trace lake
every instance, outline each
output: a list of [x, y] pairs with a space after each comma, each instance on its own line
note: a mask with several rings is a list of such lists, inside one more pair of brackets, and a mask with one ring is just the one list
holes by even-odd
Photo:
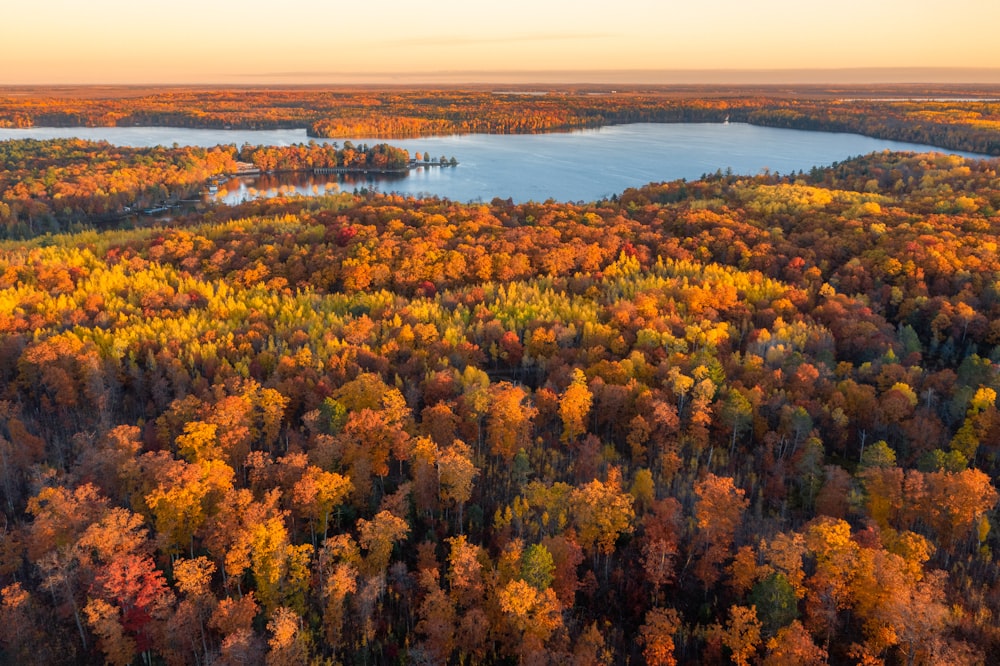
[[[692, 180], [721, 169], [752, 176], [764, 169], [787, 174], [877, 151], [942, 151], [980, 159], [985, 156], [856, 135], [760, 127], [746, 124], [665, 124], [641, 123], [562, 133], [519, 135], [462, 135], [393, 140], [362, 138], [352, 139], [355, 144], [386, 142], [416, 152], [456, 158], [460, 164], [453, 168], [420, 168], [403, 177], [353, 175], [347, 177], [282, 174], [264, 182], [246, 178], [226, 184], [224, 201], [231, 203], [249, 197], [295, 191], [305, 195], [324, 192], [329, 182], [347, 190], [363, 187], [412, 195], [432, 194], [460, 201], [489, 201], [496, 197], [522, 202], [532, 200], [589, 201], [611, 196], [631, 187], [680, 178]], [[127, 146], [178, 145], [212, 146], [222, 144], [288, 145], [310, 141], [304, 130], [228, 130], [140, 127], [82, 128], [0, 129], [0, 139], [76, 137]], [[343, 140], [315, 140], [342, 144]]]

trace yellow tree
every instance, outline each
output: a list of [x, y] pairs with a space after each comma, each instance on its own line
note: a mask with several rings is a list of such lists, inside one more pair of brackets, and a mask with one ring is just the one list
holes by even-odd
[[221, 460], [224, 455], [217, 436], [218, 425], [201, 421], [192, 421], [185, 424], [183, 433], [176, 438], [177, 452], [189, 462], [193, 463], [198, 461]]
[[860, 547], [852, 538], [850, 525], [843, 520], [821, 517], [811, 522], [805, 531], [806, 547], [816, 561], [815, 570], [805, 583], [808, 590], [806, 597], [806, 616], [809, 628], [815, 634], [825, 634], [828, 640], [836, 629], [838, 612], [850, 605], [850, 586], [854, 573]]
[[321, 534], [324, 540], [326, 538], [331, 514], [335, 508], [344, 503], [352, 491], [352, 485], [349, 479], [339, 474], [325, 471], [311, 464], [292, 488], [291, 495], [292, 505], [298, 514], [309, 520], [313, 544], [315, 546], [317, 534]]
[[578, 368], [573, 371], [571, 382], [563, 394], [559, 404], [559, 414], [563, 424], [563, 430], [560, 441], [567, 442], [573, 442], [588, 431], [586, 423], [593, 400], [592, 394], [588, 387], [586, 377], [582, 370]]
[[102, 599], [91, 599], [83, 609], [88, 623], [98, 638], [101, 649], [104, 653], [106, 663], [116, 666], [126, 666], [132, 662], [138, 652], [136, 641], [126, 633], [120, 621], [120, 611], [113, 605]]
[[308, 544], [294, 545], [290, 542], [288, 532], [281, 517], [276, 516], [254, 526], [251, 533], [250, 554], [251, 567], [258, 595], [265, 609], [272, 611], [280, 606], [287, 604], [294, 608], [304, 610], [306, 594], [309, 587], [312, 546]]
[[579, 636], [574, 647], [571, 666], [610, 666], [613, 662], [614, 656], [611, 650], [607, 647], [605, 639], [598, 627], [596, 622], [592, 622]]
[[251, 566], [251, 551], [254, 527], [281, 515], [278, 506], [280, 491], [276, 489], [263, 494], [258, 501], [249, 489], [235, 489], [227, 492], [219, 503], [217, 513], [207, 521], [203, 531], [204, 535], [203, 544], [220, 567], [226, 587], [239, 584], [241, 579]]
[[[171, 620], [174, 635], [185, 635], [192, 646], [200, 645], [208, 658], [207, 647], [206, 622], [219, 603], [211, 588], [211, 580], [217, 566], [205, 556], [193, 559], [178, 558], [174, 563], [173, 570], [176, 589], [182, 594], [183, 598]], [[200, 655], [196, 647], [188, 655]], [[189, 621], [197, 626], [184, 626], [184, 621]], [[176, 630], [188, 631], [184, 634], [177, 634]], [[196, 630], [198, 635], [191, 635]]]
[[497, 596], [499, 605], [516, 638], [517, 654], [521, 660], [536, 658], [544, 652], [544, 644], [549, 638], [562, 624], [561, 607], [552, 588], [539, 591], [523, 580], [513, 580], [498, 590]]
[[187, 548], [193, 553], [195, 536], [226, 492], [232, 489], [235, 473], [227, 464], [218, 460], [208, 460], [190, 464], [178, 461], [168, 469], [168, 476], [160, 481], [157, 487], [145, 496], [145, 502], [152, 514], [156, 529], [166, 551], [176, 555]]
[[571, 491], [569, 499], [572, 520], [577, 529], [581, 544], [593, 553], [596, 562], [599, 554], [610, 555], [614, 550], [617, 539], [623, 534], [631, 532], [633, 528], [634, 513], [632, 496], [622, 490], [620, 471], [612, 466], [608, 473], [608, 478], [606, 482], [595, 480], [580, 488], [576, 488]]
[[456, 506], [458, 510], [457, 520], [459, 532], [462, 531], [464, 505], [470, 498], [472, 494], [473, 482], [479, 471], [472, 461], [472, 452], [469, 446], [460, 440], [454, 440], [451, 446], [446, 447], [440, 450], [437, 460], [440, 498], [443, 503]]
[[360, 518], [357, 523], [359, 537], [358, 541], [362, 548], [368, 552], [364, 560], [364, 570], [370, 575], [375, 575], [386, 570], [391, 557], [392, 549], [396, 542], [403, 540], [409, 532], [409, 526], [406, 521], [387, 511], [381, 511], [370, 521]]

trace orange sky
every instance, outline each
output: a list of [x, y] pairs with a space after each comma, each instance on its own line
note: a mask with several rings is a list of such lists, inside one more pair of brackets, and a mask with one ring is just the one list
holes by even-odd
[[114, 0], [34, 0], [4, 8], [4, 34], [0, 42], [0, 84], [103, 83], [306, 83], [530, 81], [682, 82], [923, 81], [1000, 82], [1000, 54], [993, 32], [1000, 23], [1000, 2], [992, 0], [847, 0], [825, 3], [779, 0], [718, 0], [702, 3], [672, 3], [661, 0], [551, 0], [506, 0], [503, 4], [452, 0], [413, 2], [343, 3], [297, 0], [282, 3], [175, 0], [169, 4]]

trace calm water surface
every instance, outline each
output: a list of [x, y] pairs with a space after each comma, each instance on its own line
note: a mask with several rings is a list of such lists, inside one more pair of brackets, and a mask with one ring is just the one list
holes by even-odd
[[[766, 169], [784, 174], [804, 170], [876, 151], [943, 151], [931, 146], [884, 140], [857, 135], [768, 128], [736, 123], [732, 124], [630, 124], [564, 133], [524, 135], [469, 135], [393, 140], [361, 138], [351, 139], [355, 144], [388, 142], [411, 151], [456, 158], [461, 164], [454, 168], [421, 168], [402, 178], [313, 176], [302, 174], [285, 174], [270, 180], [243, 179], [226, 184], [224, 200], [230, 203], [253, 196], [266, 196], [295, 191], [305, 195], [320, 193], [335, 183], [344, 190], [365, 187], [414, 195], [433, 194], [461, 201], [488, 201], [495, 197], [542, 201], [548, 199], [575, 201], [598, 199], [652, 182], [685, 178], [691, 180], [720, 169], [751, 175]], [[127, 146], [178, 145], [212, 146], [222, 144], [288, 145], [310, 141], [304, 130], [223, 130], [135, 127], [107, 128], [52, 128], [0, 129], [0, 139], [76, 137]], [[341, 144], [343, 140], [316, 140]], [[983, 157], [968, 153], [955, 153], [969, 157]]]

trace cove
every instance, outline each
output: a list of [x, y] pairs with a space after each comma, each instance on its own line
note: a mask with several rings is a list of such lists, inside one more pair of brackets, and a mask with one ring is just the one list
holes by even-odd
[[[360, 137], [352, 140], [355, 144], [389, 143], [406, 149], [412, 154], [429, 152], [434, 158], [454, 156], [461, 163], [456, 168], [417, 168], [404, 177], [354, 174], [344, 178], [284, 174], [258, 188], [252, 179], [227, 184], [228, 204], [252, 196], [265, 196], [294, 191], [304, 195], [324, 192], [328, 181], [344, 189], [367, 188], [416, 196], [435, 195], [459, 201], [489, 201], [496, 197], [522, 202], [531, 200], [588, 201], [605, 198], [648, 183], [679, 179], [692, 180], [721, 169], [751, 176], [765, 170], [786, 174], [821, 167], [856, 156], [879, 151], [947, 152], [977, 159], [985, 156], [857, 135], [771, 128], [738, 123], [727, 124], [711, 123], [677, 124], [640, 123], [548, 134], [508, 135], [477, 134], [390, 140]], [[212, 146], [222, 144], [287, 145], [311, 141], [304, 130], [228, 130], [151, 127], [53, 128], [40, 127], [24, 129], [0, 129], [0, 140], [74, 137], [125, 146], [182, 145]], [[343, 144], [339, 139], [312, 139]]]

